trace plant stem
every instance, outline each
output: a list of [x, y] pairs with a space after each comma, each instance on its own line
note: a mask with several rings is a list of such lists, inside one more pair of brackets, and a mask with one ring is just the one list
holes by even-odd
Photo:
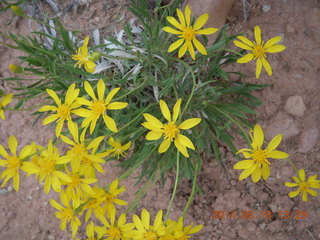
[[177, 186], [178, 186], [179, 175], [180, 161], [179, 163], [180, 158], [180, 154], [179, 153], [181, 152], [177, 151], [176, 168], [176, 176], [174, 188], [171, 198], [171, 199], [168, 206], [167, 211], [165, 215], [164, 222], [166, 222], [170, 213], [172, 206], [173, 201], [176, 195]]

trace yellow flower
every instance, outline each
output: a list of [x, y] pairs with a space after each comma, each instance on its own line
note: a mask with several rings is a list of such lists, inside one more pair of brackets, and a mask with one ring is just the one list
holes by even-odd
[[297, 177], [292, 177], [296, 183], [287, 182], [286, 181], [285, 186], [290, 187], [299, 187], [298, 189], [289, 193], [288, 196], [291, 198], [295, 197], [299, 194], [302, 195], [302, 199], [304, 202], [308, 201], [308, 193], [313, 196], [316, 197], [318, 193], [310, 188], [319, 189], [320, 189], [320, 180], [317, 180], [317, 174], [314, 175], [308, 178], [308, 180], [306, 181], [304, 169], [300, 169], [299, 172], [299, 176]]
[[4, 96], [0, 101], [0, 118], [3, 120], [5, 120], [4, 109], [4, 107], [10, 103], [12, 99], [13, 94], [8, 94]]
[[118, 179], [116, 179], [110, 184], [109, 189], [110, 190], [106, 191], [103, 197], [104, 198], [103, 202], [105, 203], [104, 208], [107, 212], [108, 219], [109, 218], [114, 214], [116, 213], [116, 209], [114, 204], [120, 205], [123, 206], [127, 205], [127, 202], [123, 200], [117, 198], [119, 194], [120, 194], [126, 190], [124, 186], [120, 187], [122, 188], [118, 188], [119, 183]]
[[272, 69], [267, 59], [266, 53], [275, 53], [283, 51], [286, 47], [284, 45], [276, 44], [283, 38], [279, 36], [272, 38], [265, 43], [261, 40], [261, 30], [259, 26], [255, 26], [254, 31], [255, 38], [255, 42], [251, 41], [245, 37], [241, 36], [236, 37], [241, 41], [234, 40], [234, 43], [236, 46], [241, 48], [253, 52], [249, 53], [237, 60], [238, 63], [244, 63], [248, 62], [252, 60], [257, 60], [256, 69], [256, 78], [259, 78], [262, 69], [262, 65], [266, 70], [271, 77], [272, 73]]
[[207, 35], [215, 33], [219, 29], [215, 28], [208, 28], [199, 30], [204, 26], [208, 19], [208, 14], [204, 14], [199, 17], [195, 22], [194, 26], [190, 26], [191, 18], [191, 11], [189, 5], [187, 5], [184, 11], [184, 15], [180, 9], [176, 9], [178, 17], [180, 22], [179, 22], [174, 18], [170, 16], [167, 17], [167, 21], [171, 24], [179, 30], [177, 30], [167, 26], [162, 30], [173, 34], [177, 34], [180, 39], [175, 42], [169, 46], [168, 52], [171, 52], [180, 47], [178, 54], [178, 57], [181, 58], [185, 53], [188, 50], [193, 60], [195, 60], [195, 56], [194, 45], [198, 51], [203, 55], [207, 55], [207, 52], [205, 48], [201, 43], [201, 42], [196, 39], [196, 35]]
[[71, 207], [65, 192], [61, 190], [60, 194], [60, 198], [62, 203], [65, 207], [62, 206], [54, 200], [50, 198], [50, 204], [59, 211], [55, 213], [56, 218], [60, 219], [61, 221], [60, 227], [62, 231], [66, 229], [67, 222], [71, 224], [72, 234], [72, 238], [74, 238], [78, 230], [78, 228], [81, 224], [80, 220], [79, 219], [75, 214], [75, 209]]
[[122, 142], [115, 141], [111, 136], [108, 141], [109, 143], [113, 148], [109, 150], [108, 149], [108, 153], [114, 153], [111, 155], [115, 156], [116, 154], [119, 160], [120, 155], [124, 157], [125, 157], [124, 151], [128, 150], [131, 146], [131, 141], [130, 141], [126, 144], [122, 146], [121, 143]]
[[107, 224], [107, 221], [105, 217], [104, 218], [105, 213], [105, 209], [101, 206], [103, 203], [105, 199], [104, 194], [105, 196], [105, 191], [97, 186], [94, 186], [93, 190], [95, 194], [91, 196], [89, 200], [83, 206], [81, 214], [83, 214], [84, 211], [87, 210], [85, 217], [85, 221], [87, 222], [91, 216], [93, 211], [96, 218], [98, 218], [103, 224]]
[[12, 72], [13, 73], [17, 73], [18, 74], [23, 72], [24, 71], [23, 67], [22, 67], [19, 65], [14, 64], [10, 64], [9, 67], [9, 68]]
[[[73, 141], [66, 137], [62, 135], [59, 136], [64, 142], [68, 144], [70, 149], [66, 155], [61, 158], [64, 159], [66, 163], [71, 161], [72, 172], [78, 172], [82, 166], [82, 162], [86, 161], [87, 165], [90, 161], [100, 163], [104, 163], [100, 156], [108, 155], [106, 153], [97, 157], [93, 154], [89, 154], [88, 150], [96, 151], [104, 137], [105, 136], [98, 137], [87, 143], [84, 136], [85, 136], [86, 129], [83, 130], [81, 135], [79, 137], [79, 133], [78, 124], [71, 122], [69, 125], [69, 130], [73, 137], [74, 141]], [[101, 168], [98, 169], [101, 170]]]
[[[192, 224], [188, 226], [184, 227], [183, 221], [184, 221], [183, 217], [180, 217], [178, 221], [179, 222], [171, 221], [173, 220], [168, 220], [167, 225], [168, 226], [167, 229], [171, 229], [168, 231], [173, 232], [170, 234], [174, 237], [171, 239], [180, 240], [186, 240], [190, 238], [190, 236], [188, 235], [193, 234], [199, 232], [203, 227], [203, 225], [197, 225], [193, 227], [193, 224]], [[169, 239], [171, 238], [166, 238]]]
[[32, 158], [37, 160], [36, 165], [33, 161], [24, 163], [23, 170], [29, 174], [36, 174], [37, 180], [38, 178], [39, 184], [45, 180], [44, 191], [48, 194], [51, 188], [56, 192], [61, 192], [61, 182], [71, 182], [71, 178], [62, 172], [57, 170], [57, 165], [67, 163], [61, 159], [58, 152], [58, 148], [52, 146], [52, 140], [49, 139], [48, 148], [41, 151], [40, 156], [36, 158], [34, 157]]
[[0, 158], [0, 166], [6, 168], [1, 174], [1, 175], [0, 179], [4, 179], [3, 184], [2, 182], [1, 187], [4, 187], [11, 178], [13, 178], [13, 185], [15, 190], [18, 191], [19, 189], [20, 182], [19, 171], [20, 167], [23, 171], [23, 164], [22, 160], [31, 154], [33, 148], [29, 145], [25, 146], [21, 151], [19, 155], [17, 155], [17, 150], [18, 142], [15, 136], [10, 136], [8, 140], [8, 145], [12, 155], [9, 155], [2, 145], [0, 143], [0, 155], [2, 155], [5, 159], [5, 160]]
[[134, 235], [134, 224], [132, 223], [126, 223], [126, 216], [125, 214], [121, 214], [116, 223], [115, 220], [115, 214], [113, 214], [110, 218], [110, 224], [108, 221], [105, 225], [106, 228], [104, 234], [105, 239], [112, 240], [127, 240], [131, 239]]
[[89, 36], [87, 36], [84, 40], [83, 46], [78, 49], [77, 54], [73, 55], [72, 54], [72, 59], [79, 61], [75, 64], [74, 68], [75, 67], [79, 66], [77, 67], [81, 68], [83, 64], [84, 66], [86, 71], [90, 73], [93, 73], [95, 70], [96, 64], [91, 60], [90, 59], [88, 53], [88, 48]]
[[81, 106], [78, 102], [79, 89], [75, 89], [75, 84], [73, 83], [68, 89], [65, 98], [65, 102], [63, 105], [57, 95], [54, 91], [50, 89], [46, 89], [47, 93], [52, 97], [55, 102], [57, 106], [46, 105], [42, 107], [37, 111], [41, 112], [50, 111], [57, 112], [45, 118], [41, 124], [46, 125], [54, 121], [58, 122], [57, 123], [56, 130], [56, 137], [59, 137], [60, 134], [63, 126], [64, 121], [67, 120], [68, 126], [70, 129], [70, 124], [72, 121], [71, 114], [74, 113], [75, 109]]
[[23, 10], [18, 6], [14, 5], [11, 5], [10, 7], [12, 11], [13, 11], [16, 16], [24, 16], [25, 14]]
[[111, 131], [118, 132], [115, 121], [111, 117], [107, 115], [107, 110], [117, 110], [125, 108], [129, 104], [124, 102], [110, 102], [115, 95], [121, 88], [116, 88], [110, 91], [104, 100], [105, 91], [105, 87], [104, 80], [100, 79], [97, 85], [98, 99], [97, 99], [93, 90], [91, 86], [88, 82], [85, 82], [84, 85], [86, 91], [90, 96], [94, 100], [90, 102], [84, 98], [79, 100], [80, 103], [89, 107], [89, 109], [79, 109], [75, 110], [75, 114], [85, 118], [82, 123], [82, 127], [86, 127], [90, 125], [90, 133], [92, 133], [96, 125], [97, 120], [102, 116], [104, 121], [106, 125]]
[[264, 134], [262, 129], [259, 125], [255, 125], [253, 133], [253, 136], [250, 134], [252, 141], [251, 145], [252, 149], [241, 149], [236, 153], [242, 153], [246, 159], [250, 160], [244, 160], [239, 162], [234, 165], [233, 169], [245, 169], [239, 176], [239, 180], [242, 180], [250, 175], [251, 175], [252, 181], [255, 182], [260, 181], [261, 177], [265, 180], [269, 179], [270, 170], [268, 158], [281, 159], [287, 158], [289, 155], [284, 152], [275, 150], [280, 143], [283, 135], [279, 134], [272, 139], [266, 149], [261, 149], [264, 139]]
[[156, 240], [165, 235], [166, 230], [162, 220], [163, 213], [161, 209], [156, 216], [153, 226], [151, 225], [150, 224], [150, 216], [149, 212], [145, 209], [143, 209], [141, 215], [141, 219], [136, 215], [134, 213], [133, 218], [133, 222], [135, 226], [137, 229], [134, 234], [134, 239], [143, 240]]
[[189, 157], [187, 149], [188, 148], [195, 150], [195, 148], [193, 144], [189, 138], [181, 134], [180, 135], [180, 130], [184, 130], [189, 129], [195, 126], [200, 123], [201, 119], [199, 118], [193, 118], [186, 120], [179, 125], [178, 126], [176, 122], [180, 111], [181, 97], [174, 106], [173, 112], [173, 116], [171, 118], [171, 114], [167, 105], [163, 100], [160, 100], [160, 108], [163, 115], [169, 123], [163, 125], [158, 119], [153, 116], [149, 114], [144, 114], [144, 118], [148, 121], [141, 124], [151, 131], [146, 135], [146, 140], [156, 140], [164, 136], [164, 139], [160, 145], [158, 151], [160, 153], [166, 152], [170, 146], [171, 142], [174, 141], [174, 143], [177, 148], [185, 157]]
[[66, 168], [67, 175], [71, 178], [72, 182], [66, 182], [66, 194], [68, 201], [72, 200], [72, 205], [76, 208], [80, 206], [81, 202], [94, 195], [95, 193], [92, 188], [89, 184], [91, 184], [97, 182], [97, 178], [85, 178], [82, 176], [77, 172], [71, 172], [67, 169]]

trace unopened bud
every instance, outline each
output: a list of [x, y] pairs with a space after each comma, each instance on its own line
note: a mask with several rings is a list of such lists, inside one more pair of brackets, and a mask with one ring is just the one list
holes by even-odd
[[19, 6], [14, 5], [10, 6], [10, 7], [17, 17], [18, 16], [24, 16], [25, 14], [25, 13]]
[[101, 56], [101, 52], [97, 51], [95, 51], [89, 55], [88, 59], [92, 61], [98, 61], [99, 60]]
[[23, 73], [24, 72], [24, 68], [19, 65], [11, 64], [10, 63], [9, 68], [13, 73], [18, 73], [16, 74]]

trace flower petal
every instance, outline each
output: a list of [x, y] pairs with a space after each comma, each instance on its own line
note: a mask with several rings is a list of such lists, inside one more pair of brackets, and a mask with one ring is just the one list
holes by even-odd
[[256, 78], [258, 79], [261, 73], [262, 67], [262, 63], [260, 58], [257, 59], [256, 68]]
[[169, 123], [170, 121], [171, 123], [171, 114], [169, 109], [165, 101], [161, 100], [160, 101], [160, 108], [163, 115]]
[[280, 52], [286, 49], [286, 46], [282, 45], [275, 45], [270, 47], [266, 49], [265, 48], [265, 52], [271, 53], [275, 53]]
[[285, 182], [285, 186], [290, 187], [295, 187], [299, 186], [299, 184], [290, 182]]
[[110, 103], [112, 99], [115, 95], [120, 89], [121, 88], [115, 88], [111, 90], [108, 94], [105, 101], [105, 104], [109, 104]]
[[264, 50], [265, 49], [272, 46], [276, 44], [283, 39], [282, 38], [281, 36], [277, 36], [277, 37], [272, 38], [267, 41], [264, 45], [263, 48], [264, 46]]
[[142, 115], [144, 116], [144, 117], [147, 121], [147, 122], [160, 129], [165, 127], [164, 126], [157, 118], [156, 118], [150, 114], [146, 113]]
[[194, 39], [192, 40], [196, 48], [201, 54], [206, 55], [207, 55], [207, 52], [205, 48], [201, 43], [202, 42], [198, 41], [196, 38], [192, 38]]
[[84, 86], [85, 90], [90, 96], [93, 100], [97, 100], [94, 92], [90, 84], [86, 81], [85, 80]]
[[251, 176], [252, 180], [252, 181], [256, 183], [257, 182], [261, 179], [262, 173], [261, 169], [259, 168], [261, 167], [256, 167], [255, 172], [254, 170]]
[[233, 167], [233, 169], [247, 169], [253, 166], [254, 165], [254, 161], [252, 160], [243, 160], [241, 161], [236, 163]]
[[247, 45], [251, 47], [255, 46], [254, 45], [253, 42], [246, 38], [247, 37], [241, 36], [237, 36], [237, 38]]
[[149, 140], [158, 140], [163, 134], [162, 132], [152, 131], [151, 131], [146, 135], [146, 139]]
[[219, 30], [218, 29], [218, 28], [208, 28], [200, 30], [199, 30], [194, 33], [196, 34], [205, 35], [209, 35], [214, 33]]
[[187, 137], [181, 134], [178, 134], [177, 137], [178, 141], [183, 145], [188, 148], [193, 149], [191, 150], [195, 150], [195, 148], [191, 140]]
[[185, 55], [185, 54], [187, 50], [188, 45], [192, 43], [190, 41], [186, 41], [181, 47], [179, 50], [178, 54], [178, 58], [180, 58]]
[[180, 112], [180, 108], [182, 99], [180, 97], [174, 106], [173, 111], [173, 121], [175, 122], [178, 118], [178, 116]]
[[165, 27], [163, 27], [162, 30], [169, 33], [174, 34], [182, 34], [182, 32], [180, 31], [167, 26]]
[[233, 43], [238, 47], [243, 49], [252, 51], [253, 50], [252, 47], [246, 44], [236, 40], [234, 40]]
[[196, 21], [193, 27], [194, 30], [197, 30], [203, 27], [206, 23], [208, 19], [209, 15], [207, 13], [202, 15], [196, 20]]
[[107, 109], [112, 110], [117, 110], [122, 109], [128, 106], [128, 103], [122, 102], [113, 102], [107, 105]]
[[246, 169], [243, 171], [242, 172], [239, 177], [239, 179], [240, 181], [246, 178], [254, 172], [257, 167], [257, 164], [254, 165], [250, 167], [251, 168]]
[[270, 152], [277, 148], [280, 143], [282, 139], [282, 134], [279, 134], [273, 138], [268, 145], [268, 147], [266, 149], [266, 153]]
[[150, 216], [149, 212], [145, 209], [143, 209], [141, 215], [142, 224], [143, 224], [146, 230], [149, 230], [150, 222]]
[[8, 142], [9, 148], [12, 154], [14, 154], [14, 156], [16, 156], [16, 152], [18, 144], [18, 142], [15, 136], [11, 135], [9, 138]]
[[272, 74], [272, 69], [269, 63], [265, 58], [261, 58], [262, 63], [264, 67], [269, 75], [270, 77]]
[[262, 172], [262, 176], [264, 180], [267, 180], [269, 178], [270, 174], [270, 167], [267, 165], [263, 165], [261, 170]]
[[281, 151], [273, 151], [268, 153], [267, 154], [267, 158], [282, 159], [284, 159], [289, 157], [289, 154], [286, 153]]
[[103, 97], [104, 99], [105, 89], [105, 84], [103, 80], [104, 79], [100, 79], [98, 82], [97, 87], [97, 89], [99, 101], [103, 101], [104, 100]]
[[257, 45], [261, 45], [261, 30], [259, 26], [255, 26], [254, 29], [255, 40], [257, 44]]
[[179, 129], [189, 129], [195, 126], [201, 122], [201, 118], [190, 118], [192, 119], [188, 119], [183, 122], [179, 125]]
[[191, 12], [189, 4], [187, 4], [184, 11], [185, 16], [186, 26], [188, 27], [190, 26], [190, 22]]
[[170, 146], [171, 142], [169, 139], [165, 139], [160, 145], [158, 151], [160, 153], [166, 152]]
[[186, 147], [180, 142], [178, 138], [177, 137], [174, 141], [174, 143], [177, 148], [185, 157], [189, 158], [189, 155]]
[[169, 46], [168, 51], [168, 52], [172, 52], [173, 51], [183, 44], [184, 40], [185, 39], [180, 39], [176, 41]]
[[246, 55], [242, 57], [237, 60], [237, 63], [245, 63], [250, 61], [254, 58], [254, 54], [250, 53], [246, 54]]
[[115, 121], [112, 118], [105, 114], [103, 114], [103, 118], [106, 125], [112, 132], [118, 132]]
[[262, 129], [260, 125], [255, 125], [254, 130], [253, 140], [255, 145], [254, 144], [254, 148], [260, 148], [262, 146], [264, 139], [264, 134]]
[[305, 182], [305, 173], [304, 169], [300, 169], [299, 172], [299, 177], [302, 182]]
[[181, 25], [184, 27], [186, 26], [185, 19], [183, 14], [181, 10], [180, 9], [176, 9], [177, 14]]
[[195, 53], [194, 48], [192, 44], [189, 44], [188, 47], [188, 52], [189, 52], [192, 59], [195, 60]]
[[179, 23], [178, 22], [174, 17], [169, 16], [165, 19], [167, 19], [167, 21], [175, 27], [181, 30], [183, 30], [183, 26]]
[[293, 191], [288, 194], [289, 197], [292, 198], [297, 196], [300, 192], [300, 190], [295, 190], [297, 191]]
[[46, 89], [46, 90], [48, 94], [49, 95], [54, 99], [55, 103], [59, 106], [61, 105], [61, 101], [57, 95], [54, 91], [50, 89]]

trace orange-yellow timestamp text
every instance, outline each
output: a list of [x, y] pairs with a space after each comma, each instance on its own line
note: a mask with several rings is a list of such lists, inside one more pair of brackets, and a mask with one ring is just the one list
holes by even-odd
[[235, 211], [237, 210], [231, 211], [220, 211], [214, 210], [212, 213], [212, 219], [221, 219], [219, 220], [226, 219], [272, 219], [275, 217], [281, 219], [291, 219], [302, 220], [308, 218], [308, 212], [305, 210], [300, 210], [290, 211], [284, 210], [277, 212], [279, 213], [274, 213], [269, 210], [265, 211], [257, 211], [249, 210]]

